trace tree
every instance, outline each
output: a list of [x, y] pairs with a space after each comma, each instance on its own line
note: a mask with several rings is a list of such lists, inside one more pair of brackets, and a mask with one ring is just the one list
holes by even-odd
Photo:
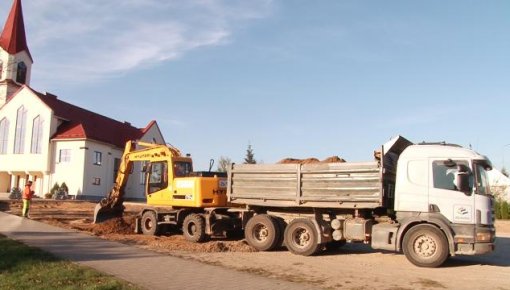
[[227, 172], [228, 168], [230, 168], [230, 167], [232, 163], [231, 159], [227, 157], [223, 156], [221, 156], [218, 161], [218, 166], [217, 170], [220, 172]]
[[244, 160], [244, 164], [255, 164], [257, 163], [255, 159], [254, 158], [253, 148], [252, 148], [251, 144], [249, 144], [246, 152], [246, 156]]
[[501, 207], [501, 218], [504, 219], [509, 219], [510, 217], [509, 207], [508, 202], [504, 201], [503, 200]]

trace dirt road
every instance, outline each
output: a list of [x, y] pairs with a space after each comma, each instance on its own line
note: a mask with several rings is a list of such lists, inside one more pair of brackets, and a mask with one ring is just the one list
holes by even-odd
[[[136, 205], [128, 205], [125, 220], [116, 220], [100, 225], [91, 225], [91, 219], [95, 204], [86, 202], [69, 202], [35, 201], [32, 210], [32, 216], [35, 220], [91, 233], [106, 239], [113, 240], [165, 253], [171, 255], [235, 269], [246, 272], [297, 282], [308, 283], [327, 289], [492, 289], [510, 289], [510, 222], [497, 222], [497, 251], [489, 255], [451, 258], [443, 267], [436, 269], [418, 268], [410, 264], [403, 255], [374, 251], [362, 244], [347, 245], [339, 249], [329, 251], [319, 256], [307, 257], [292, 255], [283, 248], [275, 252], [255, 252], [242, 240], [212, 241], [202, 244], [195, 244], [185, 241], [178, 232], [157, 238], [132, 234], [132, 218], [139, 209]], [[19, 202], [0, 202], [0, 210], [19, 215], [21, 206]]]

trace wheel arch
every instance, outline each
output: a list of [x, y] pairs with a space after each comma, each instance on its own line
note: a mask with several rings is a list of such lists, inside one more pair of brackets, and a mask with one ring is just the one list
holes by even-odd
[[397, 234], [397, 251], [402, 251], [402, 245], [405, 234], [412, 228], [418, 225], [428, 224], [437, 227], [444, 234], [447, 239], [449, 248], [449, 252], [451, 255], [455, 255], [454, 237], [452, 229], [448, 226], [447, 222], [443, 221], [441, 217], [426, 217], [428, 218], [420, 217], [414, 217], [410, 218], [407, 218], [401, 225]]

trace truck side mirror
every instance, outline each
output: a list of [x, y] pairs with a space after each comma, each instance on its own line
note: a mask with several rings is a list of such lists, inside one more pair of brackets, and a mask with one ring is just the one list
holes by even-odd
[[467, 195], [471, 195], [472, 191], [472, 189], [470, 183], [470, 179], [471, 177], [469, 168], [465, 165], [459, 164], [457, 168], [458, 170], [456, 177], [455, 183], [458, 190], [465, 193]]

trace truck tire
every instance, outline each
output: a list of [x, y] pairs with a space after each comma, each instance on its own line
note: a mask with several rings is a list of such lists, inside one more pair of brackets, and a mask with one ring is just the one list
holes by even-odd
[[247, 223], [245, 229], [245, 238], [248, 244], [254, 248], [259, 251], [267, 251], [274, 250], [278, 246], [278, 242], [281, 240], [280, 236], [282, 235], [278, 222], [275, 218], [266, 214], [260, 214], [251, 218]]
[[442, 231], [433, 225], [426, 224], [422, 224], [413, 227], [405, 234], [402, 247], [406, 258], [413, 264], [420, 267], [437, 267], [443, 264], [449, 256], [449, 248], [447, 239]]
[[184, 220], [182, 228], [183, 234], [186, 240], [197, 243], [205, 242], [207, 238], [205, 231], [205, 220], [201, 215], [197, 214], [189, 214]]
[[143, 234], [146, 235], [157, 235], [159, 231], [158, 226], [157, 216], [155, 212], [153, 211], [145, 211], [142, 216], [141, 221], [141, 229]]
[[304, 218], [295, 219], [290, 222], [286, 228], [284, 236], [286, 246], [288, 250], [294, 254], [308, 256], [316, 254], [322, 250], [322, 245], [318, 244], [319, 238], [318, 233], [314, 224], [311, 220]]

